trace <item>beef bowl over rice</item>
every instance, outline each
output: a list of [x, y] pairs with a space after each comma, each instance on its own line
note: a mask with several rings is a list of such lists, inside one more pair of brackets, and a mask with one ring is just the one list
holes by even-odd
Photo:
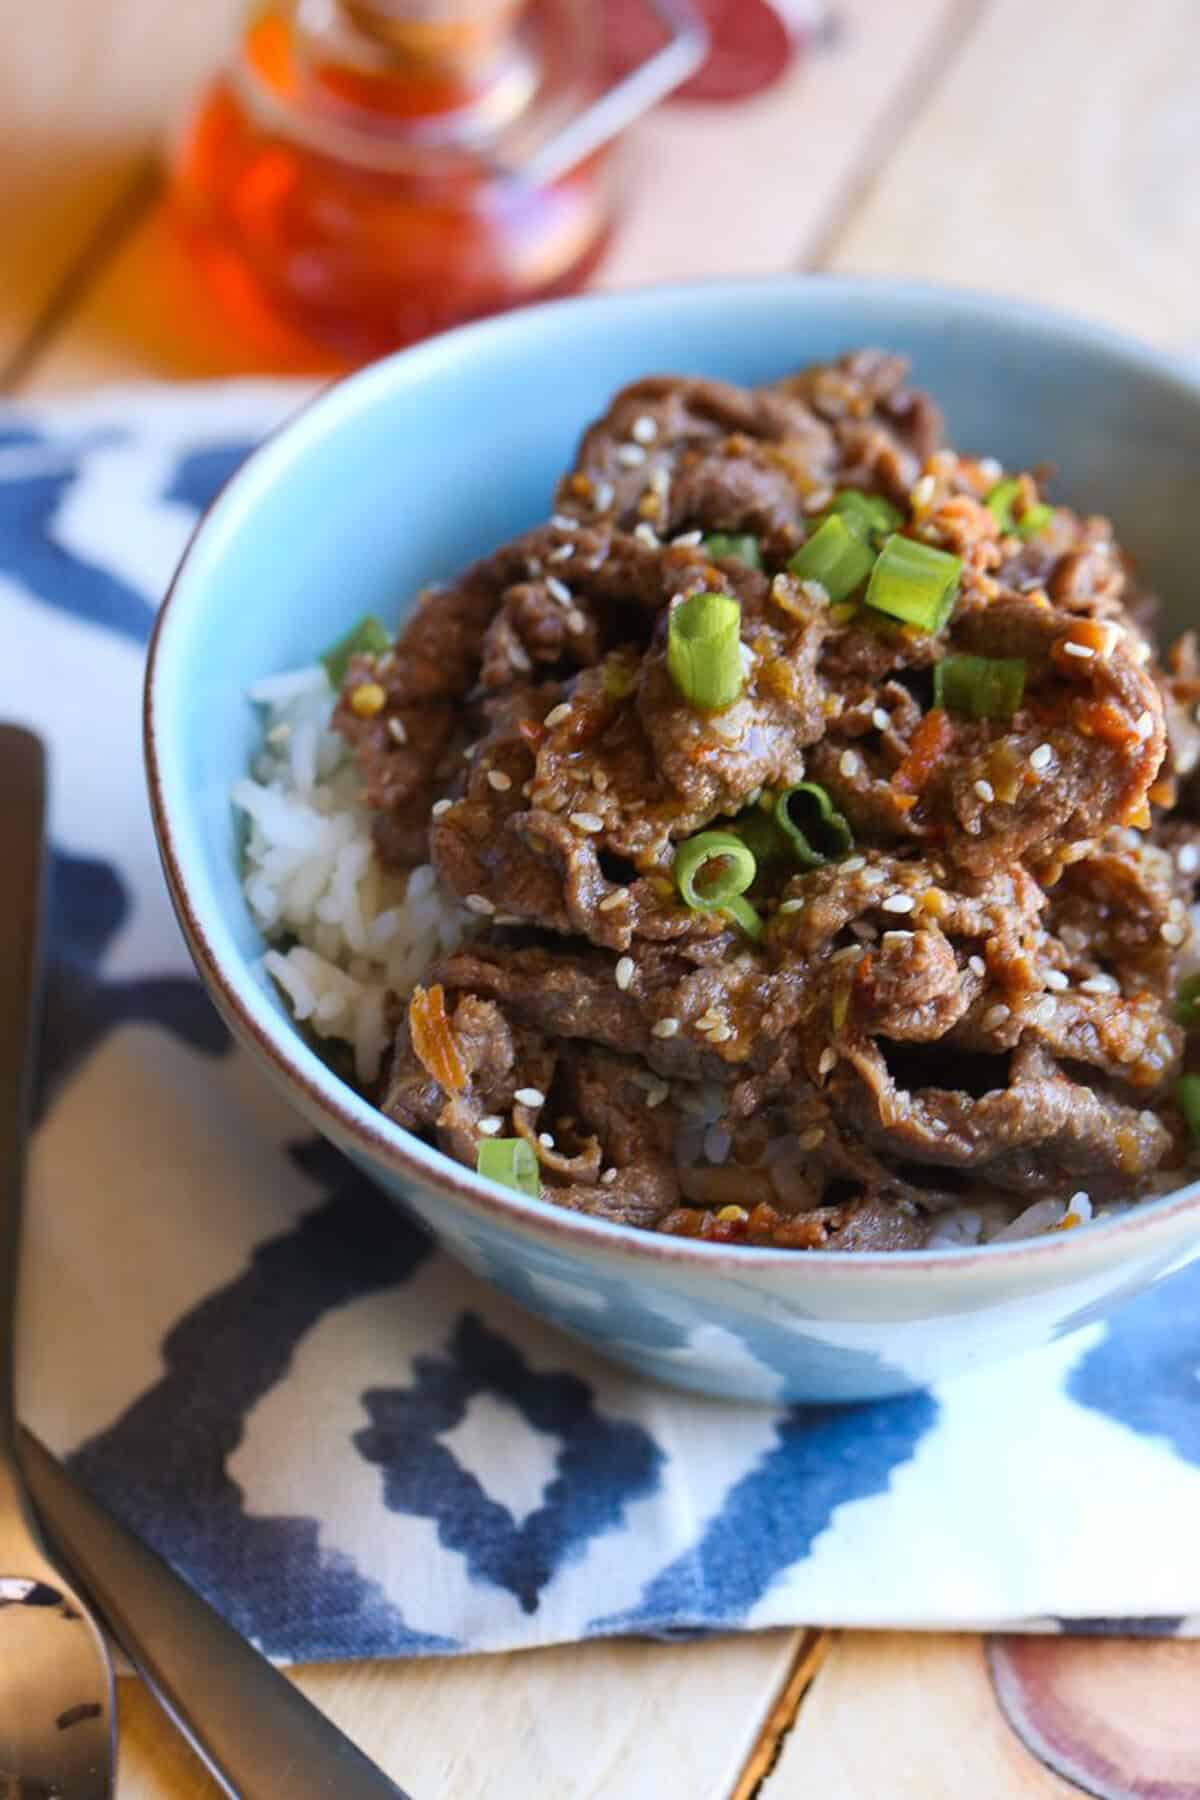
[[422, 596], [405, 623], [369, 617], [314, 665], [259, 681], [263, 743], [232, 797], [246, 824], [243, 891], [269, 946], [264, 964], [303, 1031], [385, 1116], [479, 1173], [564, 1210], [676, 1237], [813, 1252], [925, 1249], [1059, 1233], [1185, 1182], [1200, 1081], [1186, 1073], [1192, 893], [1200, 870], [1200, 662], [1192, 636], [1161, 644], [1151, 596], [1105, 519], [1054, 503], [1054, 472], [947, 445], [936, 399], [911, 386], [901, 357], [864, 349], [761, 386], [654, 375], [624, 388], [584, 434], [546, 520]]

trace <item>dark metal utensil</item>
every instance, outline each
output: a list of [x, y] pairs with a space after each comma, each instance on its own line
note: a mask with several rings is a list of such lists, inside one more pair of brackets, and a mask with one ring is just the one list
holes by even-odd
[[115, 1751], [112, 1665], [104, 1642], [88, 1608], [47, 1553], [31, 1515], [16, 1451], [14, 1408], [14, 1326], [27, 1127], [40, 981], [40, 926], [42, 913], [46, 768], [43, 747], [34, 736], [14, 726], [0, 725], [0, 863], [6, 887], [0, 906], [0, 1789], [24, 1800], [105, 1800], [112, 1794]]
[[405, 1794], [280, 1673], [159, 1558], [77, 1486], [56, 1461], [30, 1434], [22, 1433], [22, 1456], [34, 1501], [50, 1535], [111, 1632], [171, 1719], [233, 1800], [405, 1800]]

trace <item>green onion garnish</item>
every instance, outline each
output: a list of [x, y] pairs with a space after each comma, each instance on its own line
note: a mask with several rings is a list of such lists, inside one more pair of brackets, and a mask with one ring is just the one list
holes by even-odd
[[743, 682], [740, 637], [741, 611], [737, 601], [728, 595], [706, 592], [690, 596], [671, 610], [668, 626], [667, 666], [676, 687], [688, 704], [707, 712], [729, 706], [741, 693]]
[[900, 526], [903, 516], [898, 508], [881, 496], [868, 495], [854, 488], [837, 491], [829, 506], [821, 516], [825, 518], [835, 514], [844, 517], [848, 525], [864, 540], [878, 546], [886, 536]]
[[1194, 1030], [1200, 1027], [1200, 973], [1195, 973], [1185, 978], [1178, 988], [1175, 1001], [1172, 1007], [1172, 1018], [1188, 1030]]
[[829, 794], [818, 783], [802, 782], [782, 791], [776, 799], [774, 814], [777, 825], [788, 841], [793, 857], [805, 867], [818, 868], [846, 854], [853, 845], [852, 831], [844, 816], [836, 810]]
[[962, 568], [961, 558], [921, 542], [899, 535], [892, 535], [885, 543], [873, 567], [865, 598], [869, 607], [930, 632], [936, 632], [945, 624], [953, 608]]
[[685, 904], [693, 910], [722, 912], [734, 919], [749, 936], [756, 939], [762, 935], [762, 922], [750, 904], [741, 898], [754, 882], [756, 871], [754, 855], [742, 838], [729, 831], [706, 831], [680, 844], [676, 850], [673, 872], [677, 888]]
[[1011, 718], [1019, 708], [1023, 697], [1027, 666], [1023, 658], [993, 658], [963, 654], [951, 654], [934, 666], [934, 705], [953, 713], [979, 720]]
[[1053, 517], [1053, 508], [1042, 502], [1027, 508], [1018, 521], [1012, 508], [1021, 491], [1021, 482], [1013, 477], [997, 483], [985, 497], [985, 505], [992, 514], [1003, 534], [1015, 534], [1025, 540], [1042, 529]]
[[1200, 1075], [1188, 1074], [1178, 1078], [1174, 1085], [1174, 1097], [1188, 1127], [1193, 1143], [1200, 1146]]
[[1054, 509], [1049, 504], [1039, 503], [1028, 508], [1016, 526], [1017, 533], [1024, 540], [1034, 535], [1045, 527], [1052, 520]]
[[352, 657], [363, 654], [382, 655], [391, 647], [390, 634], [378, 618], [367, 614], [343, 637], [322, 654], [320, 659], [334, 688], [339, 690], [344, 682]]
[[734, 829], [750, 851], [760, 872], [770, 864], [781, 860], [788, 854], [788, 842], [781, 834], [775, 821], [773, 805], [768, 811], [757, 805], [738, 815], [734, 823]]
[[789, 562], [789, 570], [801, 580], [818, 582], [824, 589], [833, 605], [848, 598], [871, 571], [876, 552], [840, 514], [830, 514]]
[[729, 559], [739, 561], [756, 570], [762, 570], [762, 554], [758, 539], [751, 535], [718, 534], [707, 535], [703, 540], [702, 548], [709, 557], [716, 560]]
[[478, 1142], [476, 1167], [479, 1174], [501, 1185], [536, 1199], [540, 1194], [538, 1160], [530, 1144], [523, 1138], [489, 1138]]

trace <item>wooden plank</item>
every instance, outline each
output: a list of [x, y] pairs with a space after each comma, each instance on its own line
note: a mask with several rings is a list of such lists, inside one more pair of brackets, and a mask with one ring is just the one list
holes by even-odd
[[[727, 1800], [753, 1747], [760, 1720], [794, 1664], [803, 1634], [773, 1631], [744, 1638], [675, 1645], [620, 1640], [501, 1656], [330, 1666], [297, 1671], [303, 1689], [417, 1800], [529, 1800], [529, 1796], [553, 1796], [555, 1800], [659, 1800], [662, 1795], [687, 1796], [687, 1800]], [[217, 1800], [220, 1790], [170, 1728], [138, 1681], [120, 1681], [121, 1766], [116, 1800]]]
[[828, 260], [835, 269], [927, 277], [1033, 297], [1104, 319], [1167, 343], [1200, 345], [1200, 209], [1194, 177], [1200, 154], [1200, 44], [1194, 0], [1060, 0], [992, 0], [862, 205], [838, 238]]
[[33, 10], [21, 0], [0, 0], [0, 32], [7, 49], [0, 63], [0, 240], [5, 246], [3, 290], [0, 294], [0, 377], [67, 279], [85, 270], [94, 246], [102, 245], [143, 176], [147, 155], [188, 85], [221, 42], [238, 0], [211, 0], [203, 7], [165, 8], [155, 0], [42, 0]]
[[760, 1793], [765, 1800], [961, 1800], [964, 1795], [987, 1796], [987, 1800], [1078, 1800], [1079, 1789], [1050, 1772], [1024, 1748], [997, 1707], [985, 1660], [983, 1639], [965, 1636], [855, 1632], [838, 1638], [815, 1679], [774, 1769]]
[[828, 230], [868, 162], [916, 101], [937, 46], [953, 28], [966, 0], [910, 0], [882, 15], [876, 0], [842, 0], [832, 11], [829, 38], [798, 58], [785, 78], [752, 101], [730, 106], [678, 103], [661, 108], [632, 132], [624, 153], [631, 201], [599, 284], [606, 287], [703, 276], [771, 273], [806, 260]]
[[[853, 189], [927, 79], [937, 44], [971, 0], [909, 0], [881, 30], [874, 0], [843, 0], [837, 45], [801, 59], [786, 79], [756, 100], [737, 107], [675, 105], [647, 120], [628, 146], [631, 197], [601, 283], [605, 286], [701, 275], [780, 271], [822, 242], [846, 194]], [[264, 348], [237, 338], [214, 313], [181, 258], [161, 206], [154, 208], [101, 273], [67, 329], [38, 364], [35, 384], [42, 390], [142, 376], [197, 377], [238, 373], [263, 366]]]

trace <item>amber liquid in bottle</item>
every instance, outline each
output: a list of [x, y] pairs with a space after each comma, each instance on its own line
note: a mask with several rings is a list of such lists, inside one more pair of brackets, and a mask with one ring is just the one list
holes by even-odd
[[258, 8], [245, 29], [234, 64], [215, 79], [182, 133], [173, 155], [172, 212], [190, 255], [219, 305], [278, 363], [348, 365], [461, 322], [583, 284], [602, 252], [611, 219], [605, 159], [595, 156], [555, 182], [541, 185], [520, 178], [516, 134], [580, 99], [589, 78], [587, 8], [569, 0], [520, 5], [518, 0], [394, 0], [381, 11], [368, 0], [323, 0], [319, 29], [306, 28], [307, 0]]

